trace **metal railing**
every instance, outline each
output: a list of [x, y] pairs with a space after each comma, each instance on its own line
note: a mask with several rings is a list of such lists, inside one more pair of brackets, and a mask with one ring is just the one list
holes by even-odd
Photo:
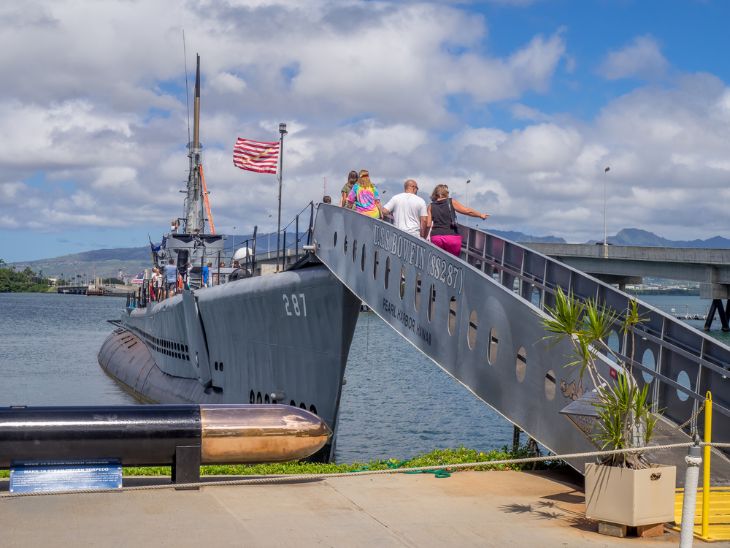
[[[281, 270], [285, 270], [287, 266], [295, 263], [307, 252], [303, 247], [311, 245], [314, 219], [314, 202], [310, 201], [307, 205], [298, 212], [282, 229], [281, 248], [277, 250], [277, 258], [281, 265]], [[306, 231], [300, 232], [300, 219], [306, 219], [306, 214], [307, 210], [309, 217]], [[294, 224], [294, 230], [293, 239], [288, 237], [288, 231]], [[279, 264], [276, 265], [278, 270]]]
[[[662, 410], [663, 415], [678, 424], [684, 423], [687, 417], [694, 417], [707, 391], [715, 394], [715, 410], [727, 418], [717, 426], [722, 430], [721, 439], [730, 439], [730, 381], [726, 380], [730, 372], [730, 348], [678, 319], [582, 272], [523, 246], [476, 229], [461, 225], [459, 229], [462, 236], [462, 259], [544, 311], [555, 302], [554, 296], [558, 287], [582, 300], [592, 299], [620, 313], [626, 310], [632, 300], [637, 300], [641, 317], [646, 319], [621, 338], [617, 336], [618, 348], [614, 349], [625, 364], [633, 366], [637, 380], [641, 386], [650, 383], [650, 395], [655, 410]], [[689, 426], [694, 433], [703, 429], [693, 418]]]

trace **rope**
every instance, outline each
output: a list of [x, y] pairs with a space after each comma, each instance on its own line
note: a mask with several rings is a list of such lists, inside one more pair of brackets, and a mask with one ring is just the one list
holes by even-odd
[[[675, 427], [676, 430], [681, 430], [683, 429], [697, 418], [703, 411], [707, 400], [703, 400], [702, 405], [696, 410], [698, 411], [693, 412], [687, 420], [681, 424]], [[694, 427], [693, 430], [694, 432]]]
[[438, 477], [449, 477], [443, 474], [450, 474], [444, 469], [455, 470], [480, 467], [575, 459], [590, 457], [663, 450], [692, 447], [696, 445], [702, 447], [730, 448], [730, 443], [697, 443], [687, 442], [654, 446], [554, 455], [465, 463], [437, 465], [408, 468], [401, 468], [402, 462], [393, 464], [386, 469], [378, 470], [361, 469], [357, 471], [340, 473], [298, 474], [275, 475], [262, 477], [256, 476], [231, 480], [217, 480], [201, 482], [122, 487], [118, 489], [89, 489], [48, 492], [10, 493], [0, 493], [0, 500], [21, 497], [73, 494], [90, 494], [126, 491], [139, 491], [169, 489], [197, 489], [201, 487], [272, 484], [350, 477], [356, 477], [402, 473], [414, 474], [419, 473], [433, 473]]

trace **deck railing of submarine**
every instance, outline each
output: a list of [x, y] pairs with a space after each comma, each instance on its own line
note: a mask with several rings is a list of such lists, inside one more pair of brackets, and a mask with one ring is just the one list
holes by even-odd
[[[242, 241], [229, 252], [219, 251], [202, 256], [199, 267], [201, 271], [205, 263], [210, 262], [215, 265], [210, 273], [212, 285], [219, 285], [227, 282], [232, 270], [240, 268], [247, 272], [246, 276], [256, 275], [258, 263], [262, 260], [271, 258], [272, 250], [267, 246], [267, 252], [257, 253], [258, 233], [258, 227], [254, 226], [252, 237]], [[314, 219], [314, 202], [310, 200], [281, 230], [281, 244], [278, 255], [282, 271], [288, 266], [297, 262], [306, 252], [306, 246], [311, 245]], [[127, 293], [127, 308], [144, 308], [152, 301], [160, 301], [154, 295], [150, 283], [149, 275], [142, 280], [139, 288], [135, 292]], [[194, 289], [200, 288], [201, 284], [200, 276], [193, 276], [183, 281]], [[249, 251], [240, 259], [235, 259], [236, 249], [245, 249]], [[307, 221], [307, 230], [300, 232], [300, 227]], [[294, 233], [289, 233], [293, 225]], [[234, 261], [238, 261], [237, 267]]]
[[[295, 263], [302, 255], [306, 253], [304, 246], [311, 246], [314, 217], [314, 202], [310, 201], [307, 205], [298, 212], [281, 230], [281, 247], [279, 250], [279, 257], [282, 269], [291, 264]], [[305, 219], [308, 213], [308, 223], [306, 231], [300, 232], [300, 218]], [[292, 224], [294, 229], [294, 233], [288, 236]]]
[[[650, 393], [654, 410], [678, 424], [683, 423], [687, 413], [676, 413], [678, 405], [670, 405], [673, 396], [682, 404], [691, 406], [693, 419], [687, 427], [700, 432], [704, 429], [696, 420], [696, 414], [708, 390], [712, 392], [716, 411], [730, 420], [730, 403], [727, 377], [730, 373], [730, 348], [666, 313], [579, 271], [521, 245], [471, 227], [459, 225], [462, 241], [461, 258], [473, 266], [542, 310], [554, 305], [554, 296], [558, 287], [584, 301], [592, 299], [619, 312], [627, 309], [631, 300], [637, 300], [640, 314], [644, 321], [631, 330], [635, 336], [618, 337], [621, 316], [616, 319], [616, 329], [609, 337], [608, 344], [621, 358], [624, 364], [633, 365], [639, 385], [650, 384], [654, 380]], [[642, 357], [638, 360], [631, 360], [631, 355]]]

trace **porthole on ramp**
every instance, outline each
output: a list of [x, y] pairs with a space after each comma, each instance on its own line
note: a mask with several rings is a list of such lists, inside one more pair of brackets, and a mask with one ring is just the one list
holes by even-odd
[[488, 363], [492, 366], [496, 364], [499, 341], [497, 330], [494, 326], [490, 329], [489, 336], [487, 359]]
[[432, 321], [435, 309], [436, 293], [435, 285], [431, 284], [429, 290], [429, 300], [427, 312], [427, 316], [430, 323]]
[[467, 336], [467, 341], [469, 349], [473, 350], [476, 345], [478, 325], [478, 318], [477, 313], [474, 309], [470, 315]]
[[384, 281], [384, 288], [387, 290], [389, 286], [389, 275], [391, 270], [390, 257], [387, 257], [386, 260], [385, 264]]
[[[647, 348], [642, 355], [641, 363], [646, 367], [652, 370], [656, 371], [656, 366], [655, 357], [653, 351], [649, 348]], [[646, 384], [650, 384], [654, 380], [654, 376], [649, 373], [645, 371], [642, 371], [642, 378]]]
[[[606, 343], [609, 349], [617, 354], [620, 352], [620, 341], [619, 336], [615, 330], [612, 330], [609, 334], [607, 338]], [[614, 355], [610, 352], [606, 351], [607, 358], [615, 362], [616, 361]]]
[[[677, 377], [677, 383], [681, 386], [691, 391], [691, 383], [690, 378], [686, 371], [681, 370]], [[678, 389], [676, 391], [678, 399], [683, 402], [689, 398], [689, 394]]]
[[527, 358], [526, 351], [524, 347], [520, 347], [517, 354], [516, 363], [516, 375], [518, 382], [523, 382], [526, 376]]
[[457, 320], [457, 303], [456, 299], [453, 295], [449, 301], [449, 309], [448, 324], [447, 326], [449, 335], [453, 335], [455, 331]]
[[556, 380], [555, 375], [553, 370], [549, 370], [545, 376], [545, 382], [544, 386], [545, 396], [547, 400], [551, 401], [555, 398], [556, 392]]
[[405, 293], [406, 280], [405, 271], [405, 267], [401, 266], [399, 288], [399, 292], [400, 298], [402, 301]]
[[533, 305], [539, 308], [541, 308], [541, 293], [540, 289], [534, 286], [533, 287], [531, 293], [531, 301]]

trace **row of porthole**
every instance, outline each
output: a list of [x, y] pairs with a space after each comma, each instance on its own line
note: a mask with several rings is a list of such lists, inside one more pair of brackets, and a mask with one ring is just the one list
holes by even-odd
[[155, 337], [152, 336], [138, 328], [134, 328], [153, 349], [163, 354], [179, 359], [189, 361], [188, 346], [181, 343]]
[[[646, 348], [642, 355], [641, 363], [646, 367], [655, 371], [658, 370], [654, 353], [651, 348]], [[612, 331], [607, 338], [606, 344], [616, 353], [620, 353], [620, 339], [615, 331]], [[683, 370], [677, 374], [676, 382], [688, 390], [692, 390], [691, 380], [687, 372]], [[655, 380], [653, 375], [642, 370], [642, 377], [645, 384], [650, 384]], [[683, 402], [689, 400], [690, 395], [676, 388], [676, 394], [678, 399]], [[612, 356], [608, 354], [609, 359], [613, 360]]]
[[[642, 365], [655, 371], [657, 370], [657, 366], [654, 353], [650, 348], [646, 348], [642, 356]], [[691, 380], [688, 373], [682, 369], [677, 375], [675, 382], [688, 390], [692, 390]], [[606, 343], [611, 349], [618, 353], [620, 350], [620, 341], [615, 331], [611, 331]], [[535, 306], [541, 307], [542, 293], [538, 288], [533, 287], [531, 292], [530, 299]], [[553, 385], [552, 390], [554, 394], [555, 379], [550, 370], [546, 376], [546, 396], [548, 393], [548, 385]], [[647, 384], [651, 384], [655, 376], [642, 370], [642, 375], [643, 381]], [[678, 399], [683, 402], [689, 399], [690, 395], [676, 388], [676, 394]], [[500, 273], [497, 269], [492, 272], [493, 278], [497, 281], [501, 281]], [[519, 291], [519, 279], [515, 278], [513, 282], [513, 291]], [[609, 354], [608, 358], [614, 360]], [[472, 348], [472, 342], [469, 347]]]
[[[262, 398], [262, 393], [251, 390], [250, 393], [250, 404], [263, 404], [277, 403], [276, 400], [271, 399], [268, 393], [265, 393]], [[316, 406], [312, 405], [309, 406], [309, 411], [315, 414], [317, 414]], [[302, 402], [297, 406], [302, 409], [307, 410], [307, 405]], [[293, 407], [297, 407], [296, 401], [291, 400], [289, 405]]]
[[[467, 332], [467, 344], [471, 351], [475, 348], [478, 326], [478, 317], [475, 310], [470, 314]], [[526, 350], [522, 347], [518, 350], [516, 362], [516, 375], [519, 382], [523, 382], [526, 374], [527, 361]], [[495, 363], [497, 353], [498, 341], [496, 330], [494, 326], [490, 331], [487, 360], [491, 366]], [[455, 331], [457, 319], [457, 301], [453, 295], [449, 301], [449, 312], [447, 326], [448, 332], [451, 336]], [[555, 393], [555, 375], [551, 369], [545, 376], [545, 393], [547, 398], [553, 400]], [[429, 289], [429, 301], [427, 316], [429, 323], [433, 319], [436, 297], [436, 288], [432, 283]], [[417, 311], [420, 306], [420, 300], [422, 288], [422, 282], [420, 273], [416, 273], [416, 281], [414, 289], [414, 306]], [[402, 301], [404, 297], [406, 286], [405, 267], [402, 265], [400, 274], [399, 295]], [[685, 370], [678, 373], [677, 382], [686, 388], [691, 388], [689, 377]], [[385, 261], [384, 282], [384, 288], [388, 290], [391, 268], [389, 255]], [[373, 263], [373, 279], [376, 280], [379, 266], [378, 251], [375, 249]], [[366, 246], [362, 243], [360, 264], [361, 271], [365, 271], [366, 255]], [[353, 240], [351, 249], [352, 261], [356, 262], [357, 248], [357, 240]], [[689, 395], [677, 390], [677, 397], [682, 401], [686, 401]], [[540, 293], [537, 288], [533, 288], [532, 301], [537, 296], [538, 306], [540, 301]], [[647, 349], [642, 360], [645, 366], [647, 352], [649, 353], [653, 367], [654, 358], [651, 350]], [[649, 383], [653, 381], [653, 376], [642, 372], [645, 382]], [[346, 255], [348, 251], [348, 241], [346, 236], [343, 243], [343, 251]], [[334, 245], [337, 245], [337, 233], [334, 232]], [[497, 277], [499, 273], [495, 271], [493, 275]]]
[[[467, 341], [469, 348], [473, 350], [476, 345], [476, 337], [478, 326], [478, 320], [476, 311], [472, 311], [470, 315], [469, 324], [467, 332]], [[526, 374], [527, 360], [526, 350], [522, 347], [518, 350], [516, 362], [516, 374], [519, 382], [523, 382]], [[490, 331], [487, 360], [490, 365], [494, 364], [497, 356], [498, 340], [496, 329], [493, 327]], [[456, 297], [452, 296], [449, 301], [449, 313], [447, 325], [449, 334], [453, 335], [456, 327], [457, 317], [457, 304]], [[429, 307], [426, 314], [430, 323], [433, 319], [436, 297], [436, 288], [432, 283], [429, 290]], [[420, 273], [416, 273], [416, 281], [414, 291], [414, 306], [417, 311], [420, 305], [420, 298], [422, 283]], [[405, 268], [401, 266], [399, 293], [401, 300], [404, 298], [406, 285]], [[390, 269], [390, 257], [388, 256], [385, 263], [384, 288], [388, 290]], [[377, 279], [378, 262], [378, 251], [374, 250], [373, 279]], [[361, 272], [365, 270], [366, 247], [363, 243], [361, 253]], [[352, 261], [356, 261], [357, 240], [353, 240], [352, 249]], [[548, 377], [552, 379], [552, 383], [554, 387], [554, 374], [550, 371], [546, 378], [546, 396], [548, 392]], [[346, 236], [343, 243], [343, 251], [346, 255], [348, 248], [348, 241]], [[337, 233], [334, 232], [334, 247], [337, 243]], [[554, 388], [552, 392], [554, 398]]]

